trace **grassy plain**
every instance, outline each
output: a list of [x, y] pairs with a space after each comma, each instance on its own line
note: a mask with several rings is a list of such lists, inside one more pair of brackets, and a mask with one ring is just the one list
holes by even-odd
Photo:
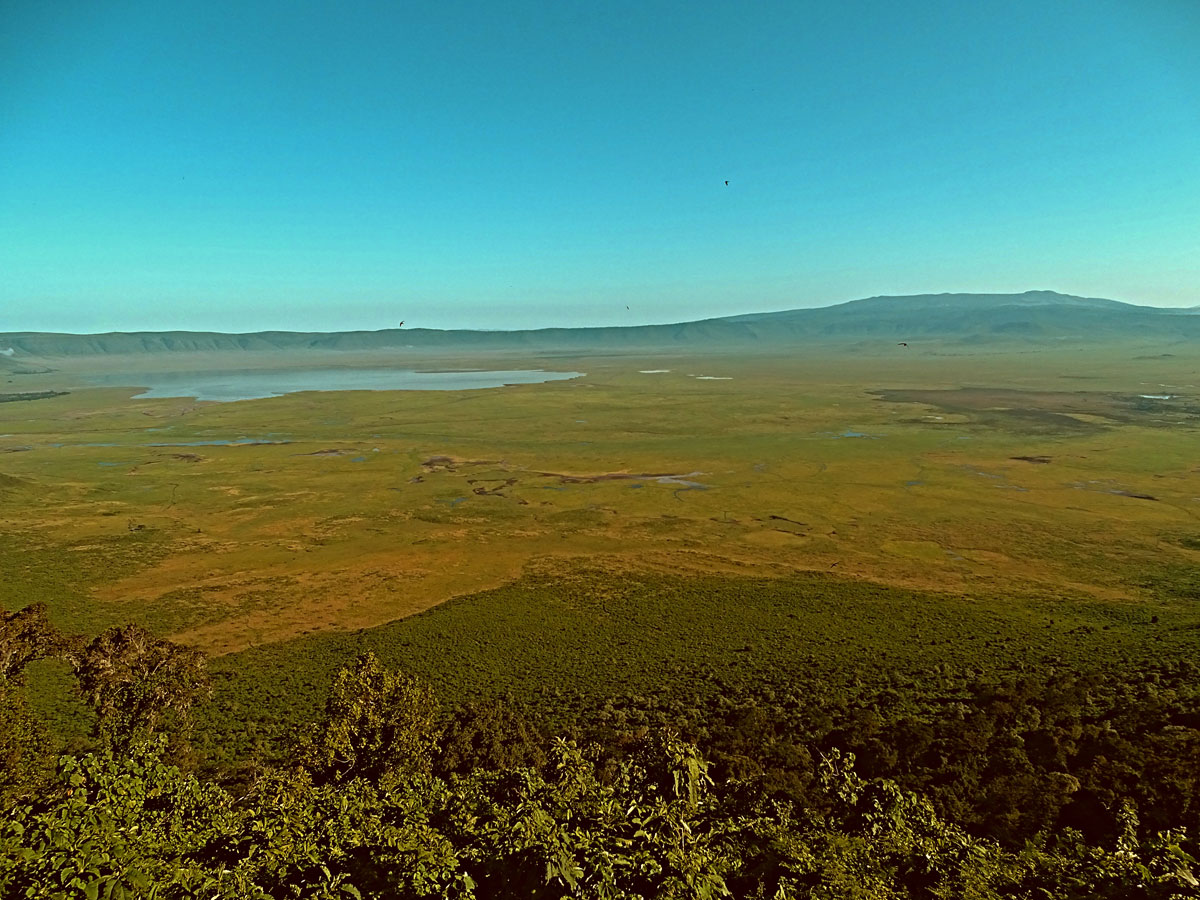
[[[640, 603], [677, 623], [689, 621], [679, 604], [699, 604], [717, 668], [742, 664], [761, 637], [770, 666], [822, 645], [876, 663], [924, 619], [939, 636], [912, 658], [954, 652], [952, 633], [990, 641], [1036, 663], [1064, 640], [1074, 654], [1099, 653], [1105, 640], [1062, 637], [1086, 626], [1152, 656], [1156, 639], [1174, 654], [1199, 634], [1200, 556], [1200, 364], [1186, 348], [1131, 343], [1107, 348], [865, 345], [776, 356], [623, 355], [404, 359], [365, 354], [120, 357], [68, 360], [54, 373], [10, 377], [5, 392], [69, 392], [0, 406], [0, 600], [7, 609], [44, 599], [63, 628], [88, 632], [131, 621], [230, 661], [231, 672], [274, 644], [288, 662], [264, 664], [288, 685], [306, 684], [305, 659], [351, 652], [363, 639], [336, 636], [408, 619], [383, 631], [394, 646], [426, 634], [425, 669], [449, 684], [449, 658], [503, 690], [500, 659], [528, 685], [572, 667], [636, 680], [664, 665], [692, 666], [684, 645], [630, 664], [620, 647], [653, 626], [631, 611]], [[426, 368], [551, 368], [587, 372], [576, 380], [474, 391], [306, 393], [235, 403], [132, 399], [133, 389], [87, 387], [84, 375], [124, 368], [134, 386], [156, 366], [187, 368], [380, 364]], [[599, 597], [599, 571], [622, 599], [611, 613], [593, 612], [574, 620], [588, 663], [556, 656], [555, 637], [530, 628], [529, 590], [549, 602], [582, 569]], [[759, 613], [695, 598], [700, 577], [707, 596], [759, 596], [774, 582], [785, 596], [829, 597], [829, 607], [758, 628]], [[462, 637], [463, 609], [496, 633]], [[894, 619], [879, 609], [873, 592], [893, 600]], [[472, 598], [408, 620], [452, 598]], [[967, 618], [948, 631], [954, 609]], [[1164, 631], [1147, 638], [1151, 617]]]

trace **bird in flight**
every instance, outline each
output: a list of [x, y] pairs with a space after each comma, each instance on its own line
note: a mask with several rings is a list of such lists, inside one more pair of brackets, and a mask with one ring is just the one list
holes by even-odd
[[900, 342], [899, 341], [898, 346], [906, 347], [907, 349], [908, 345], [906, 342]]
[[727, 186], [729, 185], [729, 181], [727, 180], [724, 181], [725, 186]]
[[404, 326], [404, 322], [403, 320], [399, 322], [398, 328]]

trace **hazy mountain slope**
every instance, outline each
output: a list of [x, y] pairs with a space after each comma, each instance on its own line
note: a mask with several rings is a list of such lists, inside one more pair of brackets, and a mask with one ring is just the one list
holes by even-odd
[[[0, 353], [0, 376], [7, 375], [33, 374], [51, 371], [41, 361], [28, 355], [18, 353], [14, 350], [13, 354]], [[0, 344], [0, 350], [6, 350], [13, 349], [9, 345]], [[4, 337], [0, 336], [0, 342]]]
[[893, 336], [902, 340], [908, 337], [956, 337], [1107, 338], [1142, 334], [1169, 337], [1200, 336], [1200, 328], [1180, 318], [1181, 311], [1139, 306], [1098, 298], [1082, 298], [1045, 291], [1033, 291], [1015, 295], [949, 294], [867, 298], [829, 307], [732, 317], [726, 320], [760, 328], [766, 326], [808, 336]]
[[1131, 337], [1200, 340], [1200, 318], [1194, 311], [1137, 306], [1107, 299], [1074, 297], [1047, 291], [1033, 291], [1015, 295], [948, 294], [868, 298], [828, 307], [726, 317], [667, 325], [591, 328], [553, 328], [517, 331], [434, 330], [421, 328], [319, 333], [274, 331], [243, 334], [204, 332], [145, 332], [80, 335], [27, 332], [0, 334], [0, 350], [13, 349], [13, 355], [0, 357], [0, 371], [11, 370], [30, 357], [157, 353], [179, 351], [361, 350], [394, 349], [437, 350], [597, 350], [680, 347], [777, 347], [813, 341], [891, 339], [899, 341], [930, 339], [977, 341], [1010, 340], [1106, 340]]

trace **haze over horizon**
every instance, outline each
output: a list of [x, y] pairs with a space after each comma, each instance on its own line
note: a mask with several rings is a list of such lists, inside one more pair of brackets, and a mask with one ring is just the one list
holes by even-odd
[[622, 4], [586, 8], [534, 0], [506, 6], [448, 3], [410, 9], [381, 4], [195, 2], [62, 8], [17, 0], [0, 19], [0, 331], [338, 331], [405, 327], [503, 329], [665, 323], [831, 304], [873, 296], [951, 292], [1018, 293], [1041, 288], [1144, 305], [1187, 308], [1200, 302], [1200, 5], [1178, 0], [1103, 0], [1083, 6], [1034, 2], [916, 3]]

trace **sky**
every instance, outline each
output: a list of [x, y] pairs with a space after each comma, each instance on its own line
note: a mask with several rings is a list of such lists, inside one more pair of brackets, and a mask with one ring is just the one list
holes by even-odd
[[815, 306], [882, 294], [1051, 290], [1160, 306], [1200, 305], [1200, 3], [1190, 0], [824, 0], [576, 2], [568, 0], [329, 2], [254, 0], [0, 0], [0, 331], [219, 330], [344, 330], [404, 327], [487, 328], [641, 324]]

